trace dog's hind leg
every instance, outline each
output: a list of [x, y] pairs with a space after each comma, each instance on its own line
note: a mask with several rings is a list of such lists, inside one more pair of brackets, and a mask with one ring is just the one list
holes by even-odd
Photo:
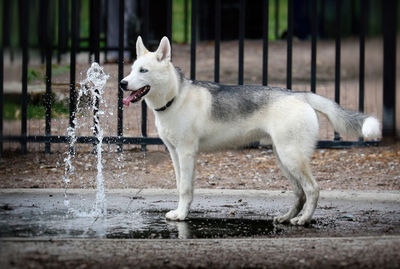
[[[285, 221], [291, 216], [290, 222], [295, 225], [303, 225], [309, 222], [315, 210], [319, 196], [319, 188], [317, 183], [311, 173], [309, 162], [315, 146], [318, 135], [318, 120], [315, 111], [307, 104], [298, 99], [292, 98], [287, 98], [275, 105], [278, 107], [272, 107], [270, 113], [275, 116], [269, 120], [270, 133], [276, 153], [279, 162], [283, 172], [291, 182], [294, 188], [294, 192], [297, 198], [291, 210], [285, 215], [277, 219], [277, 221]], [[296, 216], [302, 208], [304, 203], [304, 212], [302, 216]], [[304, 201], [304, 194], [305, 196], [305, 204]]]
[[300, 183], [306, 195], [306, 200], [305, 207], [304, 211], [302, 215], [291, 219], [290, 222], [294, 225], [303, 225], [310, 222], [313, 214], [316, 208], [319, 197], [319, 187], [311, 172], [310, 166], [308, 160], [302, 164], [300, 173], [299, 178]]
[[306, 196], [300, 184], [291, 174], [288, 170], [282, 163], [276, 151], [275, 147], [274, 146], [274, 151], [276, 159], [277, 164], [280, 169], [285, 177], [289, 180], [291, 184], [293, 189], [294, 199], [294, 203], [291, 209], [285, 214], [274, 218], [274, 223], [282, 223], [287, 222], [298, 215], [302, 209], [306, 200]]
[[180, 176], [178, 192], [179, 192], [179, 196], [178, 209], [170, 211], [165, 215], [168, 220], [184, 220], [188, 214], [191, 203], [193, 199], [193, 185], [196, 155], [196, 151], [193, 145], [187, 147], [177, 148], [177, 153], [179, 160]]
[[[277, 149], [277, 153], [284, 168], [285, 173], [289, 173], [289, 180], [293, 181], [295, 188], [295, 195], [300, 192], [299, 189], [301, 188], [305, 195], [306, 201], [304, 207], [304, 212], [302, 216], [294, 217], [289, 220], [294, 225], [302, 225], [309, 223], [317, 205], [319, 194], [319, 187], [312, 175], [309, 163], [309, 157], [302, 152], [296, 151], [292, 145], [285, 145], [276, 145]], [[304, 197], [300, 196], [303, 199], [298, 199], [295, 203], [294, 207], [288, 212], [287, 217], [296, 213], [301, 210], [300, 206], [303, 201]]]

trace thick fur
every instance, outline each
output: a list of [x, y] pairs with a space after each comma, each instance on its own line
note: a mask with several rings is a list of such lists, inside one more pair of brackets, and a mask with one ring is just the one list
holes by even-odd
[[[138, 58], [133, 65], [131, 73], [124, 79], [127, 91], [134, 91], [148, 85], [151, 89], [144, 98], [148, 106], [154, 110], [156, 126], [160, 137], [168, 148], [174, 165], [179, 196], [178, 208], [165, 214], [168, 220], [183, 220], [187, 217], [193, 197], [193, 182], [195, 175], [196, 154], [201, 151], [212, 151], [239, 147], [255, 141], [271, 141], [278, 165], [293, 187], [295, 198], [294, 205], [285, 215], [276, 217], [275, 221], [279, 223], [290, 221], [293, 225], [302, 225], [311, 221], [319, 196], [319, 187], [312, 175], [309, 162], [317, 141], [319, 128], [316, 111], [325, 115], [338, 133], [374, 138], [378, 137], [380, 131], [379, 122], [374, 118], [361, 113], [347, 110], [329, 99], [307, 92], [296, 92], [286, 89], [258, 86], [230, 86], [209, 82], [193, 81], [186, 79], [180, 71], [174, 67], [171, 61], [171, 50], [169, 40], [164, 36], [156, 52], [149, 52], [144, 46], [139, 36], [136, 46]], [[170, 107], [158, 113], [155, 109], [165, 106], [172, 98], [174, 100]], [[147, 73], [139, 72], [145, 68]], [[303, 208], [303, 214], [298, 216]]]

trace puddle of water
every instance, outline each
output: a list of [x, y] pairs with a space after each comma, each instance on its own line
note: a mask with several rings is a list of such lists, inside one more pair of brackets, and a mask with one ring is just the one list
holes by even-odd
[[228, 238], [253, 237], [278, 235], [282, 233], [282, 229], [276, 227], [271, 220], [234, 219], [227, 219], [223, 218], [219, 219], [211, 218], [191, 218], [187, 220], [179, 222], [171, 221], [161, 221], [156, 225], [150, 225], [153, 228], [141, 230], [120, 232], [114, 231], [107, 233], [106, 238], [120, 238], [161, 239], [171, 239], [178, 238], [182, 239], [221, 238]]
[[[273, 224], [272, 220], [250, 219], [210, 218], [191, 218], [185, 221], [178, 222], [165, 220], [161, 214], [149, 214], [138, 222], [139, 216], [135, 216], [136, 218], [135, 222], [124, 221], [125, 216], [110, 216], [99, 218], [63, 218], [58, 216], [56, 221], [52, 215], [50, 219], [37, 216], [33, 216], [23, 220], [11, 219], [6, 223], [0, 221], [0, 237], [46, 237], [69, 238], [97, 238], [130, 239], [160, 239], [225, 238], [255, 237], [264, 236], [275, 236], [281, 234], [283, 230]], [[36, 219], [40, 217], [40, 221]]]

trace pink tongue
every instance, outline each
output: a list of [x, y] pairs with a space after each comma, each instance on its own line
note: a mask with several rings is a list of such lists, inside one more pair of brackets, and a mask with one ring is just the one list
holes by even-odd
[[125, 106], [129, 106], [131, 102], [135, 97], [135, 96], [136, 95], [132, 94], [127, 97], [123, 99], [123, 103]]

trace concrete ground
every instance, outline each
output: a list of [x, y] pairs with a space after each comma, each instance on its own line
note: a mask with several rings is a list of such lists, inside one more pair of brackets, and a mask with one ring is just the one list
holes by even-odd
[[64, 189], [1, 189], [0, 197], [0, 268], [47, 268], [51, 267], [82, 268], [233, 268], [323, 268], [327, 267], [374, 268], [400, 268], [400, 193], [393, 191], [332, 191], [322, 192], [320, 201], [312, 223], [306, 227], [295, 227], [288, 225], [275, 225], [271, 222], [273, 217], [286, 211], [291, 202], [290, 193], [278, 191], [231, 190], [218, 190], [200, 189], [196, 191], [191, 213], [186, 222], [167, 222], [164, 217], [165, 213], [176, 206], [176, 192], [172, 190], [139, 189], [111, 190], [107, 192], [107, 216], [97, 217], [92, 214], [95, 195], [93, 190], [69, 190], [65, 199]]

